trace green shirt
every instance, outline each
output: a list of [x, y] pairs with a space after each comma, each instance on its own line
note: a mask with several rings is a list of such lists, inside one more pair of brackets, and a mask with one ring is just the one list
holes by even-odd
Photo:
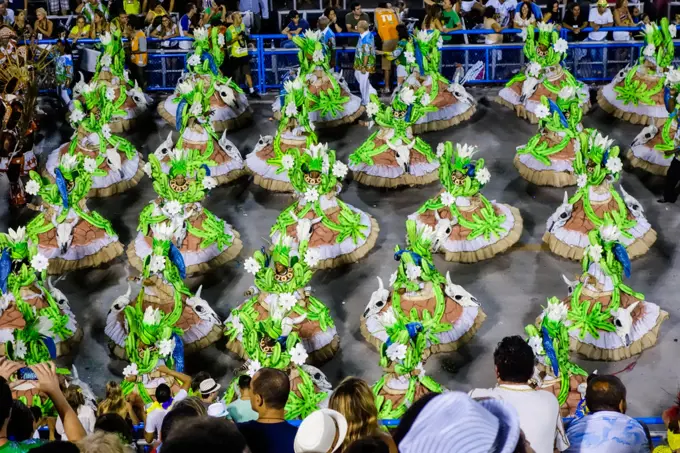
[[[446, 11], [442, 12], [442, 16], [443, 24], [444, 28], [449, 29], [453, 28], [460, 23], [460, 18], [457, 12], [453, 9], [449, 10], [451, 11]], [[452, 39], [452, 35], [442, 35], [443, 42], [447, 42]]]
[[42, 446], [44, 442], [36, 439], [33, 439], [22, 442], [17, 442], [11, 441], [1, 446], [0, 447], [0, 453], [24, 453], [35, 448]]

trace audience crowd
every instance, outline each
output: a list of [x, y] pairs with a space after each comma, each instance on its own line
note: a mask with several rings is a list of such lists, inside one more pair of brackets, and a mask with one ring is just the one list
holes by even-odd
[[[626, 415], [626, 389], [616, 376], [590, 375], [585, 393], [585, 415], [570, 421], [565, 431], [556, 395], [536, 386], [536, 364], [533, 350], [520, 336], [504, 337], [493, 354], [497, 385], [490, 389], [474, 389], [467, 394], [455, 391], [425, 395], [413, 403], [392, 432], [381, 426], [373, 393], [367, 382], [355, 377], [348, 377], [338, 384], [321, 409], [311, 413], [296, 426], [285, 419], [285, 408], [291, 385], [288, 374], [280, 370], [263, 367], [252, 376], [243, 375], [238, 378], [235, 400], [225, 403], [219, 396], [221, 386], [205, 372], [190, 376], [172, 372], [183, 387], [173, 393], [165, 383], [157, 386], [152, 404], [145, 405], [135, 391], [125, 395], [120, 385], [112, 382], [107, 385], [105, 398], [96, 405], [95, 397], [84, 382], [58, 377], [54, 364], [48, 363], [28, 367], [36, 374], [38, 390], [53, 402], [53, 409], [44, 415], [38, 405], [26, 406], [24, 401], [12, 399], [16, 373], [27, 373], [24, 365], [4, 359], [0, 362], [0, 453], [47, 452], [116, 453], [150, 450], [157, 453], [212, 451], [228, 453], [512, 453], [563, 451], [569, 453], [651, 453], [651, 437], [645, 425]], [[136, 438], [133, 428], [144, 423], [143, 439]]]

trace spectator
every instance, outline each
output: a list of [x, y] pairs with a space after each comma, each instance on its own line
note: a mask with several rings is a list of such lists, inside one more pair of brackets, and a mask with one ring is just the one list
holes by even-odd
[[213, 0], [208, 0], [208, 2], [204, 1], [204, 11], [203, 9], [201, 24], [205, 25], [210, 24], [213, 20], [220, 19], [226, 14], [226, 7], [223, 5], [219, 5]]
[[239, 11], [244, 12], [252, 12], [253, 21], [251, 25], [251, 34], [260, 34], [262, 19], [268, 19], [269, 17], [268, 2], [264, 0], [239, 0]]
[[99, 10], [107, 21], [109, 17], [109, 12], [107, 7], [99, 0], [84, 0], [76, 9], [76, 13], [81, 14], [86, 18], [87, 22], [91, 24], [95, 19], [95, 12]]
[[[359, 21], [364, 21], [367, 23], [371, 23], [368, 14], [362, 12], [362, 8], [359, 2], [354, 1], [351, 5], [351, 11], [345, 15], [345, 25], [347, 32], [356, 33], [361, 33], [358, 28]], [[358, 39], [353, 37], [348, 39], [348, 45], [353, 46], [357, 45]]]
[[70, 7], [69, 0], [48, 0], [47, 4], [50, 13], [54, 15], [60, 15], [65, 16], [69, 14]]
[[163, 40], [161, 41], [161, 47], [166, 48], [174, 47], [177, 42], [173, 42], [167, 41], [173, 38], [180, 36], [179, 31], [177, 25], [172, 22], [170, 16], [166, 15], [161, 18], [161, 24], [151, 33], [151, 37]]
[[396, 59], [397, 65], [397, 78], [398, 86], [400, 86], [408, 75], [406, 69], [407, 62], [405, 56], [409, 39], [409, 35], [405, 24], [399, 24], [397, 27], [398, 39], [397, 48], [390, 53], [386, 54], [379, 52], [385, 56], [391, 61]]
[[354, 62], [355, 78], [359, 85], [363, 106], [369, 103], [371, 94], [377, 94], [370, 82], [370, 76], [375, 70], [375, 47], [374, 38], [368, 29], [368, 23], [365, 21], [360, 21], [358, 28], [361, 33], [356, 49]]
[[283, 48], [294, 48], [297, 46], [291, 41], [294, 35], [295, 36], [302, 34], [310, 28], [309, 23], [305, 19], [301, 18], [297, 10], [292, 10], [288, 16], [290, 21], [286, 27], [282, 30], [282, 34], [288, 35], [288, 40], [283, 43]]
[[559, 31], [561, 29], [560, 12], [560, 2], [557, 0], [549, 0], [546, 12], [543, 16], [542, 22], [546, 23], [555, 24], [555, 29]]
[[290, 391], [290, 382], [287, 374], [281, 370], [269, 368], [261, 368], [253, 377], [251, 383], [251, 403], [253, 410], [258, 413], [258, 419], [237, 425], [244, 437], [252, 453], [294, 453], [294, 440], [298, 429], [290, 424], [285, 419], [285, 407]]
[[113, 413], [108, 413], [97, 418], [94, 428], [95, 431], [101, 431], [116, 434], [126, 445], [132, 445], [134, 441], [133, 432], [130, 426], [120, 415]]
[[239, 397], [227, 406], [227, 410], [230, 418], [237, 423], [243, 423], [258, 419], [258, 413], [252, 409], [251, 400], [251, 392], [250, 388], [251, 380], [250, 376], [246, 375], [241, 375], [238, 380], [238, 389]]
[[38, 8], [36, 11], [36, 21], [34, 25], [34, 29], [38, 40], [47, 39], [51, 39], [53, 34], [53, 23], [47, 17], [47, 11], [43, 8]]
[[[443, 27], [442, 31], [446, 33], [457, 30], [461, 30], [463, 27], [463, 25], [458, 12], [455, 9], [453, 5], [452, 0], [444, 0], [442, 4], [443, 8], [442, 18], [443, 20]], [[444, 35], [443, 40], [444, 44], [450, 43], [453, 37], [450, 35]]]
[[226, 419], [229, 415], [225, 404], [222, 402], [217, 402], [210, 405], [207, 410], [207, 415], [211, 417]]
[[79, 14], [76, 19], [76, 23], [74, 27], [72, 27], [69, 33], [68, 37], [74, 40], [74, 45], [78, 39], [84, 38], [88, 38], [90, 34], [90, 25], [86, 21], [85, 17]]
[[206, 408], [216, 401], [218, 396], [218, 392], [221, 387], [219, 383], [218, 385], [212, 378], [208, 378], [201, 382], [199, 388], [203, 404]]
[[[398, 35], [396, 27], [400, 22], [398, 16], [389, 3], [385, 2], [381, 2], [375, 10], [374, 14], [377, 27], [377, 31], [382, 41], [382, 47], [381, 51], [388, 54], [392, 52], [396, 49], [398, 41]], [[384, 75], [384, 84], [383, 93], [388, 95], [391, 91], [391, 71], [392, 61], [388, 59], [387, 55], [383, 55], [381, 65]]]
[[572, 422], [567, 429], [567, 437], [570, 443], [567, 453], [644, 453], [651, 451], [651, 443], [645, 428], [636, 420], [626, 415], [626, 388], [617, 377], [605, 375], [594, 375], [588, 382], [585, 399], [589, 413], [585, 416]]
[[232, 25], [227, 28], [225, 41], [229, 49], [230, 60], [229, 65], [232, 70], [232, 77], [236, 83], [242, 84], [245, 78], [249, 91], [249, 96], [255, 98], [260, 98], [259, 94], [254, 90], [250, 67], [250, 59], [246, 42], [246, 29], [239, 11], [231, 14]]
[[[97, 415], [100, 416], [110, 413], [115, 413], [131, 423], [135, 425], [144, 420], [143, 415], [143, 404], [140, 399], [131, 396], [127, 399], [122, 395], [122, 391], [118, 383], [114, 381], [109, 381], [106, 386], [106, 390], [105, 399], [99, 403], [97, 410]], [[142, 410], [136, 410], [134, 405], [135, 401], [142, 405]], [[132, 76], [136, 75], [131, 67]], [[130, 395], [136, 395], [134, 392]]]
[[541, 21], [543, 17], [543, 14], [540, 6], [536, 4], [534, 0], [522, 0], [517, 6], [514, 13], [518, 13], [524, 4], [528, 5], [530, 9], [531, 13], [535, 17], [536, 21]]
[[136, 16], [142, 13], [142, 9], [141, 7], [140, 0], [123, 0], [123, 10], [127, 15], [131, 15]]
[[[94, 426], [96, 421], [96, 416], [94, 411], [92, 408], [85, 404], [85, 400], [80, 387], [73, 385], [64, 390], [64, 395], [71, 408], [76, 412], [81, 423], [87, 434], [91, 434], [94, 430]], [[67, 435], [65, 434], [62, 420], [59, 417], [56, 424], [56, 432], [61, 436], [61, 440], [69, 440]]]
[[321, 409], [310, 414], [304, 419], [300, 425], [294, 441], [294, 447], [295, 453], [315, 453], [320, 452], [331, 453], [337, 451], [343, 444], [347, 432], [348, 426], [347, 421], [343, 415], [338, 412], [331, 409]]
[[14, 28], [16, 32], [18, 40], [27, 40], [31, 38], [34, 33], [33, 29], [30, 25], [26, 20], [26, 14], [25, 10], [18, 10], [15, 16], [14, 21]]
[[373, 393], [364, 380], [354, 377], [347, 377], [340, 383], [331, 396], [329, 403], [329, 408], [337, 411], [344, 416], [348, 424], [348, 431], [343, 444], [343, 449], [347, 448], [352, 442], [365, 437], [374, 436], [381, 436], [389, 447], [391, 453], [397, 453], [396, 444], [389, 435], [381, 430], [378, 423], [378, 415]]
[[174, 377], [184, 384], [174, 397], [173, 396], [170, 387], [165, 384], [160, 384], [155, 391], [155, 395], [156, 401], [147, 410], [147, 415], [144, 430], [144, 438], [150, 444], [160, 431], [163, 419], [170, 409], [173, 403], [181, 401], [188, 396], [188, 391], [191, 381], [190, 377], [166, 368], [170, 375]]
[[349, 445], [344, 451], [343, 453], [389, 453], [390, 451], [388, 446], [380, 436], [370, 436], [358, 440]]
[[[637, 25], [642, 21], [642, 14], [639, 8], [640, 7], [634, 6], [632, 9], [632, 16], [633, 22], [636, 26]], [[678, 25], [679, 21], [679, 15], [675, 14], [674, 20], [672, 23], [676, 25]]]
[[[179, 29], [181, 37], [193, 37], [193, 33], [192, 18], [197, 14], [198, 10], [194, 3], [188, 3], [186, 6], [186, 13], [180, 18], [179, 25]], [[184, 50], [188, 50], [192, 48], [192, 41], [179, 41], [179, 48]]]
[[568, 6], [568, 10], [565, 14], [563, 21], [563, 27], [571, 31], [571, 33], [567, 35], [567, 40], [572, 41], [583, 41], [587, 35], [582, 30], [587, 27], [588, 23], [585, 17], [581, 12], [580, 4], [574, 2]]
[[404, 434], [399, 443], [399, 453], [433, 453], [437, 452], [458, 453], [478, 452], [493, 453], [508, 453], [526, 451], [522, 446], [523, 441], [517, 415], [513, 407], [504, 402], [491, 399], [476, 401], [461, 392], [449, 392], [429, 398], [424, 405], [414, 404], [403, 417], [409, 421], [408, 425], [403, 427]]
[[7, 434], [9, 439], [18, 442], [23, 442], [32, 438], [35, 431], [34, 426], [34, 420], [31, 409], [29, 409], [21, 400], [13, 400], [12, 403], [10, 419], [7, 429]]
[[0, 2], [0, 15], [2, 24], [7, 25], [13, 25], [15, 21], [15, 14], [13, 10], [7, 8], [7, 4], [3, 2]]
[[[129, 15], [123, 10], [121, 10], [116, 18], [111, 21], [110, 27], [111, 31], [117, 30], [120, 31], [122, 37], [126, 39], [131, 39], [133, 34], [132, 29], [129, 22]], [[124, 44], [124, 46], [129, 46], [129, 44]]]
[[589, 33], [588, 37], [590, 41], [601, 41], [605, 40], [607, 36], [607, 32], [597, 31], [602, 27], [612, 27], [614, 23], [612, 13], [608, 6], [607, 0], [598, 0], [597, 4], [597, 8], [591, 8], [589, 14], [589, 24], [593, 29], [594, 31]]
[[144, 72], [148, 62], [146, 35], [143, 30], [143, 24], [141, 18], [135, 15], [131, 23], [133, 31], [133, 36], [130, 47], [130, 62], [129, 69], [132, 77], [141, 89], [145, 89], [146, 85], [146, 78]]
[[[496, 13], [493, 6], [487, 6], [484, 12], [482, 28], [492, 30], [496, 33], [490, 33], [485, 35], [485, 44], [492, 45], [501, 44], [503, 41], [503, 36], [500, 32], [506, 27], [502, 27], [496, 20]], [[491, 63], [492, 61], [491, 70], [491, 78], [495, 80], [496, 72], [496, 63], [502, 59], [502, 51], [499, 49], [491, 49]]]
[[342, 33], [343, 29], [337, 24], [337, 14], [336, 10], [332, 7], [327, 7], [324, 11], [324, 16], [327, 17], [330, 22], [329, 27], [335, 33]]
[[192, 378], [192, 382], [189, 393], [190, 396], [200, 396], [200, 384], [205, 380], [211, 378], [211, 376], [208, 372], [204, 371], [200, 371]]
[[90, 39], [97, 39], [101, 37], [105, 33], [109, 31], [109, 25], [106, 18], [106, 14], [99, 10], [94, 10], [94, 18], [91, 24], [90, 29]]
[[80, 453], [133, 453], [132, 449], [125, 445], [121, 439], [117, 435], [101, 431], [99, 431], [90, 435], [76, 443], [79, 449]]
[[197, 416], [203, 416], [207, 415], [207, 411], [200, 398], [194, 396], [190, 396], [180, 401], [173, 405], [173, 410], [180, 408], [186, 408], [192, 411]]
[[522, 2], [519, 7], [521, 7], [519, 11], [514, 14], [513, 24], [514, 28], [525, 29], [531, 25], [535, 25], [536, 19], [530, 8], [529, 3]]
[[146, 22], [156, 26], [155, 19], [168, 15], [174, 11], [174, 0], [149, 0], [151, 1], [144, 0], [142, 4], [142, 12], [147, 13]]
[[552, 453], [556, 447], [560, 452], [568, 447], [560, 413], [560, 406], [556, 397], [551, 392], [535, 389], [528, 384], [534, 373], [535, 356], [532, 349], [525, 340], [518, 336], [510, 336], [503, 339], [498, 345], [494, 353], [494, 363], [498, 384], [493, 389], [476, 389], [471, 391], [469, 395], [473, 398], [495, 398], [504, 401], [514, 407], [519, 416], [520, 426], [530, 444], [536, 453]]
[[322, 43], [326, 46], [331, 57], [330, 66], [333, 67], [335, 66], [335, 53], [336, 43], [335, 34], [330, 26], [330, 20], [325, 16], [321, 16], [317, 22], [319, 31], [321, 32], [321, 39]]
[[443, 29], [442, 22], [441, 24], [442, 11], [441, 7], [435, 4], [427, 7], [426, 10], [427, 11], [424, 20], [423, 18], [422, 29], [425, 30], [437, 30], [442, 31]]
[[514, 16], [517, 5], [517, 0], [488, 0], [486, 4], [487, 7], [492, 6], [498, 16], [498, 23], [504, 28], [511, 28], [511, 20]]
[[[628, 7], [628, 0], [617, 0], [613, 15], [615, 26], [620, 27], [631, 27], [635, 25]], [[613, 37], [615, 41], [625, 41], [630, 40], [631, 37], [630, 32], [624, 31], [613, 31]]]
[[[247, 453], [248, 449], [245, 438], [236, 428], [233, 423], [226, 420], [209, 417], [201, 417], [184, 422], [171, 432], [162, 449], [162, 453], [185, 453], [189, 451], [204, 452], [239, 453]], [[283, 453], [288, 450], [282, 449], [276, 451]], [[257, 453], [251, 449], [250, 453]]]

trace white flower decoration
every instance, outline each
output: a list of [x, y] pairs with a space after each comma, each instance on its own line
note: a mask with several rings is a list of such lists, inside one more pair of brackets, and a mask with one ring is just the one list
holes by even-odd
[[653, 57], [655, 53], [656, 48], [655, 48], [654, 44], [650, 43], [644, 48], [643, 55], [649, 57]]
[[541, 65], [536, 62], [532, 62], [528, 64], [527, 68], [527, 72], [529, 76], [536, 78], [539, 76], [541, 69]]
[[542, 338], [538, 336], [533, 336], [529, 338], [527, 342], [534, 352], [535, 356], [540, 356], [545, 355], [545, 352], [542, 343]]
[[195, 53], [193, 53], [188, 59], [187, 61], [188, 65], [193, 66], [199, 65], [201, 63], [201, 59], [199, 55]]
[[20, 227], [19, 227], [15, 230], [11, 228], [8, 229], [8, 234], [10, 238], [11, 241], [15, 243], [22, 242], [25, 238], [26, 234], [26, 228], [22, 226]]
[[645, 29], [644, 33], [645, 35], [649, 35], [653, 34], [656, 30], [656, 25], [649, 24], [645, 24]]
[[465, 144], [461, 145], [462, 144], [456, 144], [456, 153], [458, 157], [463, 159], [466, 158], [472, 157], [472, 155], [476, 152], [476, 148], [474, 146]]
[[150, 163], [148, 162], [146, 162], [143, 167], [143, 170], [145, 174], [149, 177], [153, 176], [152, 175], [152, 168]]
[[485, 168], [482, 168], [475, 171], [475, 178], [479, 183], [483, 185], [487, 184], [490, 180], [491, 176], [489, 171]]
[[437, 157], [440, 158], [442, 157], [445, 151], [445, 147], [444, 143], [439, 143], [437, 146], [436, 151]]
[[303, 365], [306, 361], [308, 357], [308, 354], [301, 342], [298, 342], [295, 346], [290, 352], [292, 362], [299, 366]]
[[557, 303], [553, 303], [549, 302], [544, 312], [546, 317], [551, 320], [558, 322], [562, 322], [566, 321], [568, 312], [567, 306], [563, 303], [558, 301]]
[[[416, 367], [415, 370], [417, 370], [419, 372], [418, 377], [420, 379], [424, 378], [426, 375], [426, 370], [425, 370], [423, 362], [419, 362]], [[527, 30], [525, 29], [524, 29], [522, 30]]]
[[389, 285], [392, 286], [396, 283], [398, 276], [398, 272], [396, 271], [392, 273], [389, 280]]
[[261, 265], [260, 264], [255, 258], [251, 257], [247, 258], [244, 263], [245, 270], [249, 273], [254, 275], [258, 273], [261, 269]]
[[111, 128], [109, 124], [104, 124], [101, 129], [102, 134], [106, 139], [110, 139], [111, 138], [112, 132]]
[[219, 48], [220, 47], [224, 47], [225, 43], [225, 39], [224, 35], [220, 33], [219, 35], [218, 33], [218, 39], [217, 39]]
[[522, 40], [522, 41], [526, 41], [528, 34], [528, 30], [525, 26], [524, 28], [522, 28], [520, 33], [519, 35]]
[[408, 64], [414, 64], [416, 60], [415, 61], [415, 56], [413, 52], [409, 51], [405, 51], [407, 52], [404, 52], [404, 56], [407, 63]]
[[318, 63], [322, 62], [324, 60], [324, 56], [323, 52], [321, 48], [317, 48], [313, 53], [312, 60], [313, 58], [313, 62]]
[[417, 279], [421, 276], [422, 271], [421, 267], [416, 265], [412, 263], [408, 263], [407, 266], [406, 270], [406, 274], [409, 279], [413, 281]]
[[153, 308], [148, 305], [144, 313], [143, 320], [143, 324], [152, 326], [160, 324], [162, 318], [162, 314], [158, 308]]
[[107, 31], [100, 36], [100, 41], [103, 46], [106, 46], [110, 44], [112, 39], [111, 33]]
[[406, 357], [407, 350], [407, 346], [400, 343], [394, 343], [387, 347], [386, 354], [392, 362], [403, 361]]
[[259, 361], [257, 360], [250, 360], [247, 365], [247, 368], [246, 373], [251, 377], [253, 377], [262, 367]]
[[370, 101], [366, 107], [366, 112], [368, 116], [372, 117], [378, 113], [379, 109], [379, 106], [375, 103], [376, 102]]
[[70, 117], [70, 121], [75, 124], [80, 123], [85, 117], [85, 115], [82, 110], [78, 109], [75, 109], [71, 112]]
[[153, 255], [151, 258], [149, 267], [150, 273], [154, 274], [164, 271], [166, 264], [165, 260], [167, 259], [163, 256]]
[[534, 112], [537, 118], [542, 119], [547, 118], [550, 114], [549, 108], [542, 104], [538, 104], [540, 105], [537, 105]]
[[293, 168], [295, 161], [294, 159], [291, 155], [287, 154], [281, 157], [281, 164], [284, 169], [289, 170]]
[[202, 184], [204, 189], [209, 190], [213, 189], [217, 186], [217, 182], [214, 177], [207, 176], [203, 178]]
[[579, 174], [577, 177], [577, 186], [580, 188], [582, 188], [586, 186], [588, 181], [587, 175], [585, 174]]
[[680, 70], [678, 70], [674, 68], [669, 68], [668, 72], [666, 74], [666, 84], [669, 85], [675, 85], [679, 83], [680, 83]]
[[192, 104], [189, 110], [189, 114], [195, 116], [202, 116], [203, 112], [203, 107], [202, 103], [197, 101], [197, 102], [192, 103]]
[[596, 262], [600, 261], [602, 257], [603, 249], [600, 245], [596, 244], [595, 245], [591, 245], [587, 247], [588, 255], [592, 261]]
[[559, 38], [554, 44], [553, 46], [554, 50], [558, 53], [566, 53], [566, 52], [568, 48], [568, 44], [566, 40], [562, 38]]
[[448, 207], [449, 206], [453, 205], [454, 201], [455, 203], [455, 198], [452, 194], [448, 192], [445, 192], [440, 195], [440, 199], [443, 204]]
[[112, 87], [108, 87], [106, 90], [105, 95], [106, 99], [107, 99], [112, 102], [115, 100], [115, 91]]
[[244, 326], [240, 320], [240, 317], [237, 315], [232, 318], [231, 322], [232, 328], [236, 330], [238, 334], [242, 334], [244, 330]]
[[298, 110], [294, 101], [292, 100], [286, 104], [285, 113], [286, 116], [291, 117], [295, 116], [298, 114]]
[[136, 363], [131, 363], [131, 364], [127, 366], [123, 369], [123, 373], [125, 377], [133, 376], [137, 376], [139, 373], [138, 367]]
[[420, 102], [422, 106], [427, 106], [431, 103], [431, 99], [429, 95], [430, 94], [424, 93], [421, 97]]
[[103, 54], [100, 60], [101, 66], [105, 67], [109, 67], [111, 65], [112, 61], [111, 56], [108, 54]]
[[48, 259], [43, 255], [39, 253], [37, 253], [31, 260], [31, 266], [35, 271], [40, 272], [47, 270], [49, 263]]
[[675, 24], [670, 24], [668, 28], [668, 30], [672, 38], [675, 38], [677, 33], [677, 28]]
[[576, 91], [575, 87], [569, 85], [565, 85], [565, 86], [561, 88], [558, 94], [558, 97], [565, 100], [568, 100], [572, 98], [576, 95]]
[[317, 266], [321, 258], [320, 252], [318, 250], [314, 249], [308, 249], [305, 254], [304, 261], [309, 267], [313, 268]]
[[338, 161], [337, 160], [334, 164], [333, 169], [333, 176], [334, 176], [339, 179], [344, 179], [348, 173], [348, 169], [347, 165], [342, 162]]
[[604, 226], [600, 228], [600, 234], [603, 240], [610, 242], [616, 241], [620, 240], [621, 236], [621, 232], [616, 225], [609, 224]]
[[27, 348], [23, 340], [17, 339], [14, 345], [14, 353], [15, 357], [21, 359], [25, 358], [25, 356], [27, 352]]
[[182, 209], [182, 206], [179, 201], [175, 200], [172, 200], [168, 202], [163, 206], [163, 210], [168, 213], [169, 216], [174, 216], [178, 214], [179, 214]]
[[280, 307], [286, 312], [291, 311], [297, 302], [297, 298], [296, 298], [294, 293], [283, 293], [278, 295], [278, 299]]
[[167, 339], [165, 340], [160, 340], [156, 345], [158, 348], [159, 354], [164, 357], [168, 356], [168, 355], [172, 354], [173, 351], [175, 347], [175, 341], [172, 339]]
[[385, 328], [391, 327], [393, 325], [397, 322], [397, 319], [394, 312], [394, 308], [390, 307], [380, 314], [378, 318], [378, 323]]
[[623, 165], [621, 159], [617, 157], [611, 157], [607, 159], [606, 167], [612, 174], [620, 173], [623, 168]]
[[192, 91], [194, 87], [190, 80], [185, 80], [177, 85], [177, 88], [180, 94], [188, 94]]
[[207, 29], [203, 27], [199, 27], [199, 28], [194, 29], [194, 38], [196, 41], [200, 41], [205, 40], [208, 38], [208, 31]]
[[25, 188], [26, 192], [33, 196], [37, 195], [40, 189], [40, 184], [33, 180], [29, 180], [26, 185]]
[[602, 135], [598, 132], [595, 136], [594, 141], [594, 146], [601, 148], [605, 150], [609, 149], [612, 145], [613, 143], [613, 139], [609, 139], [608, 136], [604, 136]]
[[316, 202], [319, 198], [319, 194], [317, 190], [314, 188], [308, 188], [304, 194], [304, 199], [306, 203], [312, 203]]
[[152, 231], [153, 235], [156, 239], [164, 241], [169, 240], [173, 237], [174, 233], [174, 229], [172, 225], [168, 222], [160, 222], [151, 226]]
[[97, 165], [96, 160], [90, 157], [85, 157], [87, 158], [84, 158], [83, 164], [85, 171], [89, 173], [93, 173], [97, 168]]
[[68, 170], [72, 170], [73, 169], [77, 166], [78, 162], [78, 157], [75, 155], [67, 154], [63, 154], [60, 160], [60, 165], [64, 168]]
[[415, 95], [414, 91], [410, 88], [406, 87], [407, 88], [402, 89], [400, 93], [399, 92], [399, 97], [402, 102], [407, 105], [412, 105], [415, 101]]

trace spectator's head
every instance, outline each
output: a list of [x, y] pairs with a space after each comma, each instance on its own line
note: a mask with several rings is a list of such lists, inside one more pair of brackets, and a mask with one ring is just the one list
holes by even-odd
[[570, 5], [569, 9], [574, 17], [578, 17], [580, 14], [580, 5], [577, 3], [575, 2]]
[[12, 408], [10, 420], [7, 430], [7, 435], [9, 439], [19, 442], [25, 441], [31, 438], [34, 432], [33, 417], [31, 410], [22, 402], [18, 400], [14, 400], [12, 403]]
[[207, 372], [203, 371], [199, 371], [192, 379], [191, 386], [192, 393], [197, 394], [201, 391], [199, 389], [201, 383], [207, 379], [211, 378], [211, 375]]
[[29, 450], [33, 453], [81, 453], [77, 445], [71, 442], [63, 441], [52, 441], [47, 443], [46, 443], [39, 447]]
[[18, 9], [15, 15], [15, 23], [19, 23], [23, 25], [25, 22], [26, 18], [26, 14], [25, 10], [21, 9], [19, 11]]
[[185, 423], [194, 418], [205, 415], [206, 414], [198, 414], [193, 407], [185, 406], [180, 406], [179, 405], [167, 413], [163, 419], [160, 432], [160, 440], [163, 441], [169, 437], [171, 432], [172, 432]]
[[252, 379], [249, 375], [245, 374], [239, 377], [238, 382], [238, 386], [241, 399], [250, 399], [251, 393], [250, 388]]
[[188, 2], [185, 8], [185, 11], [187, 15], [192, 16], [197, 12], [197, 8], [195, 3], [191, 2], [189, 4]]
[[326, 7], [324, 11], [324, 16], [325, 16], [332, 22], [336, 20], [337, 20], [337, 14], [334, 8], [330, 7]]
[[409, 35], [407, 27], [405, 24], [402, 23], [397, 25], [396, 30], [398, 35], [398, 39], [401, 40], [407, 40], [409, 39]]
[[398, 446], [400, 453], [425, 453], [434, 452], [463, 453], [471, 451], [482, 451], [490, 453], [506, 453], [515, 452], [520, 440], [519, 418], [515, 409], [510, 405], [500, 400], [490, 399], [476, 401], [461, 392], [450, 392], [432, 397], [424, 406], [411, 406], [405, 416], [414, 409], [419, 411], [415, 417], [410, 416], [414, 421], [399, 442]]
[[87, 23], [85, 17], [82, 15], [78, 15], [76, 19], [76, 25], [80, 28], [78, 29], [83, 29], [86, 25]]
[[547, 7], [547, 11], [551, 13], [551, 14], [555, 20], [558, 19], [554, 16], [559, 13], [560, 2], [557, 0], [550, 0]]
[[183, 408], [187, 408], [191, 410], [197, 416], [202, 416], [206, 415], [206, 409], [202, 402], [201, 398], [195, 397], [188, 397], [183, 399], [177, 403], [173, 405], [173, 409]]
[[496, 12], [494, 7], [492, 6], [487, 6], [484, 11], [483, 16], [485, 18], [494, 18]]
[[260, 415], [274, 413], [283, 416], [284, 410], [290, 391], [290, 383], [288, 375], [284, 372], [280, 370], [271, 368], [261, 368], [253, 377], [251, 383], [251, 408]]
[[528, 3], [524, 2], [521, 3], [520, 11], [520, 15], [522, 19], [528, 19], [531, 15], [531, 10]]
[[129, 453], [129, 449], [116, 434], [109, 433], [102, 431], [96, 431], [76, 443], [79, 449], [80, 453]]
[[342, 445], [346, 435], [348, 426], [345, 417], [338, 412], [331, 409], [321, 409], [310, 414], [304, 419], [300, 425], [294, 440], [294, 449], [295, 453], [307, 453], [324, 452], [331, 453], [337, 451]]
[[66, 399], [69, 404], [73, 410], [77, 412], [78, 408], [82, 405], [86, 403], [83, 395], [82, 390], [79, 386], [75, 385], [71, 385], [62, 391]]
[[41, 21], [47, 18], [47, 13], [45, 9], [43, 8], [37, 8], [36, 11], [36, 17], [38, 21]]
[[5, 3], [3, 2], [1, 3], [0, 4], [0, 15], [5, 16], [7, 12], [7, 7]]
[[12, 396], [10, 388], [6, 380], [0, 376], [0, 435], [4, 433], [6, 438], [6, 435], [11, 413], [12, 407]]
[[177, 426], [163, 443], [162, 453], [184, 453], [188, 451], [207, 452], [242, 453], [248, 452], [245, 439], [238, 430], [235, 424], [225, 419], [209, 417], [203, 417], [190, 420]]
[[118, 15], [119, 24], [123, 27], [127, 26], [129, 23], [129, 17], [127, 13], [123, 10]]
[[354, 15], [354, 16], [358, 18], [362, 13], [362, 8], [360, 3], [355, 1], [356, 2], [352, 2], [351, 6], [351, 10]]
[[163, 17], [162, 15], [161, 22], [162, 28], [165, 30], [170, 30], [172, 27], [172, 22], [169, 16], [168, 15], [164, 15]]
[[377, 410], [373, 393], [365, 381], [355, 377], [347, 377], [338, 385], [331, 396], [329, 403], [329, 408], [337, 411], [343, 415], [348, 423], [348, 432], [345, 440], [344, 447], [361, 438], [376, 434], [379, 430]]
[[429, 25], [429, 21], [431, 21], [435, 19], [440, 19], [442, 14], [442, 9], [440, 5], [434, 4], [435, 5], [430, 5], [427, 9], [426, 17], [425, 17], [424, 21]]
[[297, 25], [299, 21], [300, 17], [300, 15], [298, 11], [296, 10], [291, 10], [289, 13], [289, 20], [290, 20], [295, 24]]
[[157, 401], [162, 404], [167, 402], [172, 399], [172, 395], [170, 387], [166, 384], [159, 384], [155, 391], [155, 396]]
[[344, 451], [344, 453], [389, 453], [389, 448], [381, 436], [376, 435], [363, 438], [356, 441], [349, 445]]
[[208, 378], [201, 382], [199, 387], [201, 398], [204, 402], [210, 403], [214, 402], [217, 398], [219, 389], [222, 387], [211, 378]]
[[102, 11], [97, 9], [94, 13], [94, 17], [93, 20], [94, 24], [103, 26], [106, 22], [106, 18], [103, 12]]
[[608, 5], [607, 0], [598, 0], [597, 3], [597, 7], [599, 14], [604, 14], [604, 12], [608, 9]]
[[330, 21], [326, 16], [320, 16], [317, 22], [319, 31], [320, 30], [325, 30], [328, 25], [329, 25]]
[[496, 369], [496, 374], [499, 381], [514, 383], [526, 384], [533, 377], [535, 359], [533, 351], [526, 341], [519, 336], [510, 336], [502, 339], [494, 352], [494, 361]]
[[100, 431], [115, 434], [121, 438], [125, 444], [131, 444], [133, 441], [133, 433], [130, 426], [123, 417], [118, 414], [112, 413], [105, 414], [97, 418], [94, 427], [95, 431]]
[[623, 8], [627, 8], [628, 6], [628, 1], [626, 0], [616, 0], [616, 9]]
[[30, 407], [31, 415], [32, 413], [33, 425], [33, 431], [35, 431], [42, 426], [43, 426], [45, 421], [43, 417], [42, 409], [35, 405]]
[[357, 24], [357, 30], [361, 33], [368, 31], [369, 27], [369, 26], [368, 22], [364, 20], [360, 20]]
[[234, 26], [240, 26], [242, 22], [242, 17], [240, 12], [238, 11], [234, 11], [231, 15], [232, 22]]
[[[636, 6], [634, 6], [632, 10], [632, 13], [633, 17], [637, 17], [640, 16], [640, 9]], [[678, 16], [676, 13], [675, 18], [675, 19], [677, 23]]]
[[627, 408], [626, 403], [626, 388], [618, 377], [609, 375], [593, 375], [588, 381], [585, 399], [587, 408], [592, 412], [605, 411], [611, 411], [625, 413]]

